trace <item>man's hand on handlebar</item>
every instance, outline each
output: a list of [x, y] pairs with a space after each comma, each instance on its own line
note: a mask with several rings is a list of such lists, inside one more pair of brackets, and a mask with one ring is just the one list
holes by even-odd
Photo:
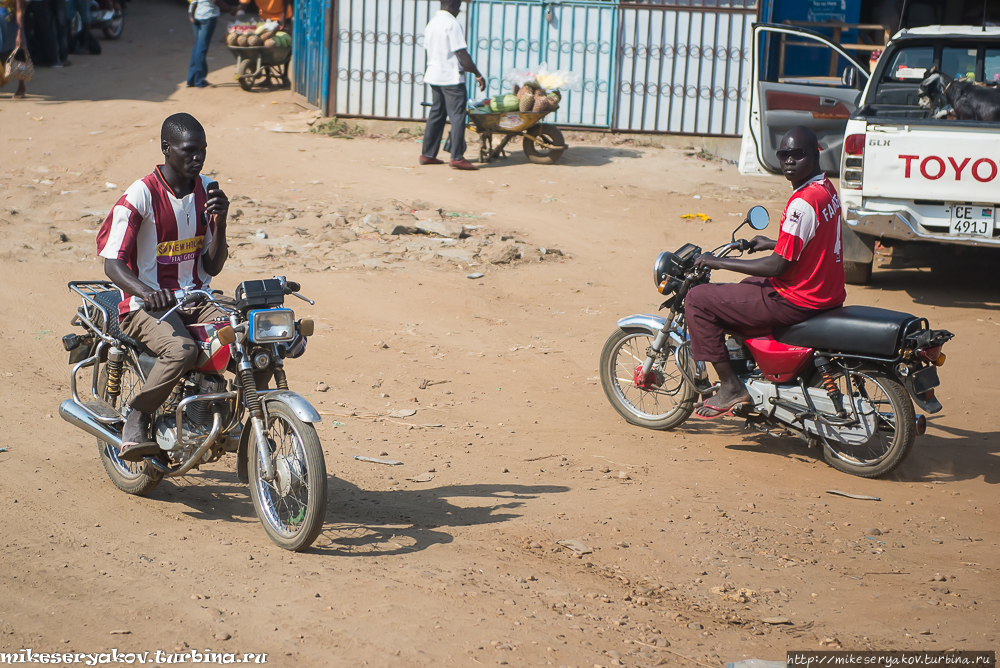
[[748, 251], [750, 253], [767, 251], [776, 249], [776, 241], [773, 240], [761, 235], [757, 235], [750, 240]]
[[173, 292], [167, 288], [143, 293], [140, 298], [144, 301], [143, 309], [148, 312], [162, 312], [168, 310], [178, 303]]
[[719, 258], [709, 252], [710, 253], [703, 253], [695, 260], [694, 265], [695, 269], [700, 272], [709, 269], [716, 269], [720, 267], [718, 263]]

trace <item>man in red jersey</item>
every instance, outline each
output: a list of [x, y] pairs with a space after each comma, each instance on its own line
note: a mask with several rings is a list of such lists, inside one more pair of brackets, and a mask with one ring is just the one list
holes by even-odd
[[752, 276], [737, 284], [705, 284], [694, 287], [686, 298], [685, 313], [695, 360], [712, 363], [721, 383], [718, 392], [696, 409], [695, 416], [707, 420], [729, 414], [736, 405], [753, 403], [751, 398], [733, 370], [725, 344], [725, 330], [751, 335], [765, 335], [774, 328], [802, 322], [824, 311], [841, 306], [846, 298], [840, 229], [841, 206], [835, 189], [820, 168], [818, 140], [812, 130], [799, 126], [788, 131], [782, 139], [777, 154], [785, 178], [791, 182], [794, 191], [783, 213], [777, 242], [759, 235], [750, 241], [754, 251], [775, 251], [768, 257], [750, 260], [718, 258], [706, 253], [699, 257], [695, 265], [706, 268], [730, 270]]
[[133, 183], [112, 209], [97, 235], [98, 254], [105, 259], [105, 273], [123, 293], [118, 315], [121, 331], [149, 347], [158, 358], [141, 389], [129, 400], [129, 411], [123, 428], [120, 458], [135, 462], [160, 452], [156, 443], [150, 442], [149, 427], [152, 414], [168, 397], [177, 381], [195, 364], [199, 350], [186, 328], [186, 323], [209, 322], [224, 313], [211, 305], [194, 307], [184, 314], [177, 311], [157, 325], [157, 319], [176, 304], [174, 290], [208, 288], [212, 277], [220, 273], [228, 256], [226, 237], [228, 198], [212, 179], [202, 176], [207, 144], [204, 128], [192, 115], [181, 113], [166, 118], [161, 129], [161, 147], [165, 164], [156, 167], [153, 173]]

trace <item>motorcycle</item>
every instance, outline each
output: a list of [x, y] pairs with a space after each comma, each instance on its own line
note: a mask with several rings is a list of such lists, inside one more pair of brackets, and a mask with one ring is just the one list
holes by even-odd
[[[293, 310], [283, 306], [287, 294], [315, 303], [299, 294], [300, 286], [281, 277], [245, 281], [237, 287], [234, 300], [223, 300], [220, 293], [197, 289], [176, 291], [177, 304], [159, 318], [194, 304], [211, 302], [227, 315], [210, 323], [190, 324], [187, 328], [200, 349], [196, 365], [179, 382], [151, 421], [151, 430], [161, 452], [138, 463], [123, 461], [118, 455], [122, 442], [121, 431], [130, 410], [128, 402], [146, 380], [157, 358], [144, 345], [122, 332], [118, 323], [119, 290], [110, 281], [73, 281], [68, 287], [83, 299], [70, 324], [84, 328], [84, 333], [62, 337], [72, 368], [70, 384], [71, 398], [63, 401], [58, 411], [63, 419], [96, 437], [102, 463], [114, 486], [129, 494], [147, 496], [165, 478], [180, 476], [231, 453], [237, 453], [238, 478], [249, 485], [253, 506], [270, 540], [286, 550], [301, 551], [309, 547], [320, 533], [325, 519], [327, 485], [324, 457], [315, 426], [322, 418], [304, 397], [289, 390], [282, 359], [301, 355], [315, 327], [312, 319], [295, 320]], [[91, 397], [81, 398], [76, 385], [81, 371], [91, 369]], [[267, 390], [271, 378], [277, 387]]]
[[[900, 312], [862, 306], [846, 306], [821, 313], [801, 323], [776, 329], [770, 335], [749, 337], [727, 332], [726, 344], [733, 367], [753, 402], [733, 414], [746, 419], [746, 426], [766, 433], [785, 432], [822, 448], [825, 460], [837, 470], [862, 477], [880, 477], [899, 466], [911, 449], [916, 436], [926, 432], [926, 416], [916, 414], [914, 405], [931, 414], [942, 409], [934, 390], [939, 384], [938, 369], [947, 359], [941, 347], [954, 336], [946, 330], [931, 330], [927, 319]], [[599, 372], [605, 394], [616, 411], [630, 424], [656, 430], [674, 430], [692, 415], [697, 396], [709, 397], [719, 386], [709, 384], [705, 363], [694, 361], [684, 316], [684, 299], [692, 287], [710, 281], [710, 270], [694, 267], [702, 249], [690, 242], [674, 252], [661, 252], [654, 265], [654, 281], [660, 293], [669, 296], [659, 309], [669, 308], [667, 317], [641, 313], [622, 318], [602, 350]], [[731, 242], [711, 251], [718, 257], [754, 251], [750, 242], [735, 236], [746, 224], [758, 231], [766, 228], [770, 219], [765, 208], [754, 206], [733, 233]]]
[[70, 52], [85, 48], [93, 55], [99, 55], [102, 49], [99, 43], [93, 37], [90, 31], [101, 30], [107, 40], [116, 40], [120, 38], [123, 32], [124, 22], [124, 12], [120, 2], [104, 0], [103, 4], [95, 0], [88, 0], [90, 20], [89, 25], [84, 25], [80, 12], [75, 12], [69, 19], [69, 26]]

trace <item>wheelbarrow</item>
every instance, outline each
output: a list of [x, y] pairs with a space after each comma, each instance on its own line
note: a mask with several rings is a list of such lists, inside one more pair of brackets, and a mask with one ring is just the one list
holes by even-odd
[[[488, 163], [504, 154], [504, 150], [510, 140], [516, 136], [522, 137], [522, 147], [525, 154], [530, 161], [537, 164], [553, 164], [558, 161], [566, 148], [566, 144], [562, 134], [556, 126], [538, 122], [550, 112], [503, 112], [481, 111], [470, 108], [468, 112], [469, 125], [468, 129], [479, 134], [480, 140], [479, 158], [481, 163]], [[493, 143], [494, 134], [504, 136], [494, 148]]]
[[227, 45], [230, 51], [237, 58], [235, 77], [243, 90], [250, 91], [255, 84], [263, 80], [265, 84], [269, 86], [276, 80], [283, 86], [291, 85], [288, 75], [289, 64], [291, 55], [291, 47], [281, 46], [266, 47], [262, 46], [252, 47], [247, 47]]

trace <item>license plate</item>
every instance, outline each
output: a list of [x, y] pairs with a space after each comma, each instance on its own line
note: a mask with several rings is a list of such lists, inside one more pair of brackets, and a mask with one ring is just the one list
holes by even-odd
[[949, 232], [954, 235], [992, 237], [994, 229], [995, 209], [991, 206], [959, 204], [952, 204], [951, 209], [951, 216]]

